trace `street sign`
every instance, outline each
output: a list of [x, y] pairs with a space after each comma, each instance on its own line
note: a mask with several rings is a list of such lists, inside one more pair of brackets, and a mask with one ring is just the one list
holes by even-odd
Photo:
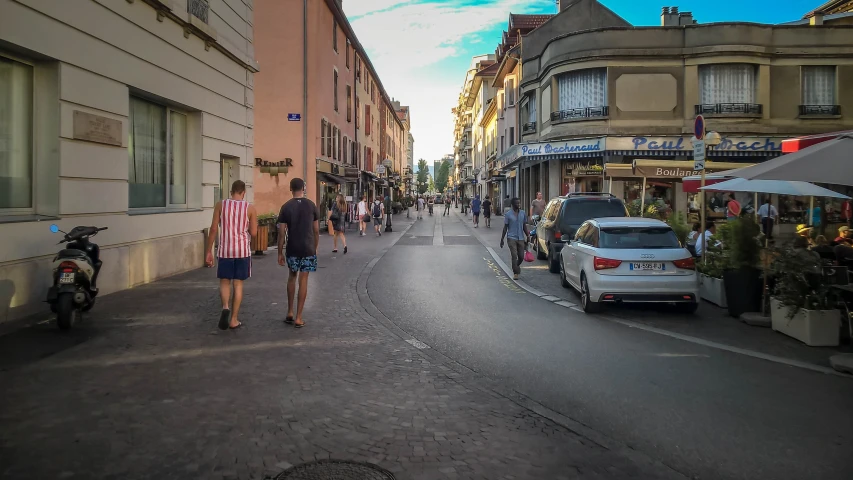
[[387, 167], [391, 167], [393, 164], [392, 160], [391, 160], [387, 158], [384, 160], [383, 160], [382, 164]]
[[704, 117], [701, 115], [697, 115], [694, 122], [694, 135], [696, 139], [700, 140], [704, 140], [706, 127]]
[[377, 167], [377, 173], [381, 175], [384, 175], [385, 173], [385, 166], [381, 164], [380, 163]]
[[694, 163], [694, 170], [705, 170], [705, 144], [704, 140], [700, 140], [695, 138], [692, 141], [694, 152], [693, 151]]
[[301, 119], [301, 114], [297, 113], [288, 113], [287, 117], [288, 121], [300, 121]]

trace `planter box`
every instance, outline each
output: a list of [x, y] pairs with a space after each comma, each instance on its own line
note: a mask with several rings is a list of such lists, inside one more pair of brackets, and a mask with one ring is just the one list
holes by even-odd
[[771, 298], [771, 325], [773, 330], [783, 333], [810, 346], [838, 346], [840, 335], [840, 310], [810, 310], [800, 309], [792, 319], [788, 318], [789, 309], [785, 307], [776, 298]]
[[760, 270], [753, 268], [744, 268], [736, 270], [726, 270], [723, 274], [723, 281], [726, 294], [725, 299], [730, 316], [737, 318], [743, 313], [750, 312], [760, 312], [763, 298], [763, 284]]
[[725, 292], [724, 283], [722, 279], [712, 277], [699, 273], [699, 294], [701, 298], [723, 308], [727, 307], [726, 293]]
[[251, 247], [255, 254], [256, 255], [263, 255], [265, 251], [268, 247], [269, 226], [265, 225], [259, 225], [257, 235], [251, 239]]

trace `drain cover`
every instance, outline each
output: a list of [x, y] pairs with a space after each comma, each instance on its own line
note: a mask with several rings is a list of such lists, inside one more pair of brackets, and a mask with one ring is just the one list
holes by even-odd
[[273, 480], [390, 480], [395, 480], [394, 474], [372, 464], [360, 462], [336, 460], [319, 460], [321, 461], [310, 462], [294, 466], [277, 475]]

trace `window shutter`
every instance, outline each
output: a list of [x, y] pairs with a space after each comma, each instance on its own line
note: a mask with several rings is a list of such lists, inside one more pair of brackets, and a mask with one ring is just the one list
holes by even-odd
[[327, 151], [326, 146], [326, 123], [325, 119], [321, 119], [321, 133], [320, 137], [321, 141], [321, 155], [325, 157]]

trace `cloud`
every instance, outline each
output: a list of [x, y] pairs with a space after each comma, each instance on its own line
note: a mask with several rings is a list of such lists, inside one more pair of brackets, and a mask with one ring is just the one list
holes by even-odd
[[412, 131], [415, 138], [415, 161], [421, 157], [433, 162], [452, 150], [453, 120], [451, 110], [455, 105], [471, 56], [494, 52], [510, 13], [554, 12], [554, 0], [344, 0], [343, 5], [357, 35], [378, 72], [381, 81], [390, 96], [411, 107]]

